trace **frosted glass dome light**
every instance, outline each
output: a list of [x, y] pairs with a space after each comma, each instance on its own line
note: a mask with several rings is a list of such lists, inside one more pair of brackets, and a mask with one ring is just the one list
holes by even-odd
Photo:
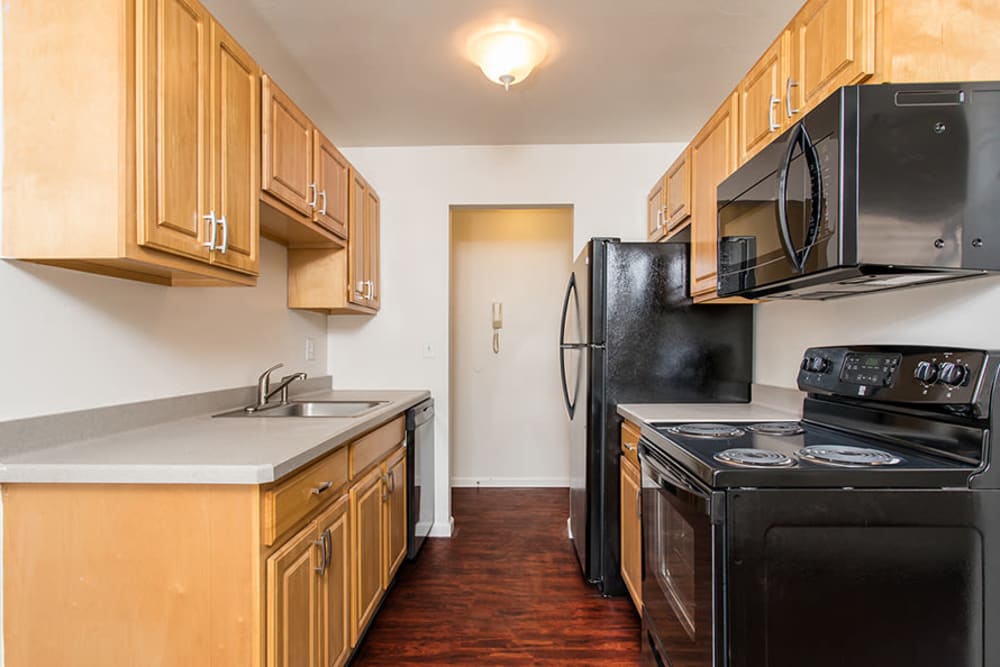
[[510, 21], [476, 33], [468, 41], [468, 52], [470, 59], [478, 65], [488, 79], [502, 85], [509, 91], [510, 86], [522, 82], [546, 56], [548, 49], [545, 38], [539, 33], [527, 28], [515, 21]]

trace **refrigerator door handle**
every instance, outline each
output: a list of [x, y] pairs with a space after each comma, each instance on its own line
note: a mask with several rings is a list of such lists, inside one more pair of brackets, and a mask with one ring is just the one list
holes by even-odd
[[576, 288], [575, 279], [575, 273], [571, 273], [564, 298], [562, 310], [560, 329], [560, 352], [559, 357], [562, 389], [567, 412], [572, 421], [575, 411], [575, 398], [571, 399], [567, 382], [564, 350], [575, 349], [579, 349], [581, 345], [566, 343], [565, 337], [566, 329], [566, 318], [569, 310], [570, 300], [573, 295]]
[[563, 348], [566, 344], [565, 336], [566, 330], [566, 318], [568, 311], [571, 296], [576, 288], [575, 281], [575, 274], [571, 274], [569, 280], [564, 298], [561, 317], [560, 332], [560, 347]]

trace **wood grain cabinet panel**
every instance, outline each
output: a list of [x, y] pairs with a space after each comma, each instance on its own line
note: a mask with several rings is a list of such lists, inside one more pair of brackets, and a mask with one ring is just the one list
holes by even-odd
[[370, 286], [369, 297], [366, 305], [376, 311], [380, 308], [380, 231], [380, 197], [369, 184], [366, 194], [366, 203], [364, 221], [367, 239], [366, 244], [367, 265], [365, 272], [366, 279]]
[[147, 0], [147, 22], [144, 43], [147, 69], [142, 74], [147, 84], [146, 115], [144, 119], [149, 140], [145, 147], [152, 163], [148, 165], [144, 223], [139, 227], [139, 244], [207, 262], [211, 251], [204, 242], [214, 225], [204, 223], [203, 216], [209, 213], [209, 120], [208, 116], [210, 16], [198, 2], [187, 0]]
[[[809, 0], [794, 18], [791, 25], [792, 41], [790, 68], [791, 81], [789, 87], [791, 109], [805, 113], [839, 87], [860, 82], [875, 73], [875, 0]], [[947, 20], [942, 15], [935, 18], [927, 13], [926, 21]], [[896, 0], [897, 3], [910, 0]]]
[[621, 574], [633, 603], [641, 615], [642, 607], [641, 584], [642, 578], [642, 540], [641, 497], [641, 477], [639, 468], [627, 457], [623, 455], [620, 459], [620, 534]]
[[350, 173], [350, 184], [348, 266], [347, 277], [348, 301], [356, 305], [367, 307], [369, 299], [369, 287], [367, 281], [367, 266], [369, 261], [366, 216], [368, 184], [360, 174], [352, 169]]
[[267, 667], [320, 667], [318, 596], [317, 571], [320, 567], [323, 558], [315, 525], [311, 524], [291, 539], [267, 560], [266, 566], [268, 645]]
[[350, 568], [350, 496], [345, 494], [327, 510], [323, 511], [315, 522], [321, 539], [326, 535], [327, 562], [321, 578], [318, 599], [320, 611], [319, 634], [319, 664], [323, 667], [338, 667], [346, 663], [351, 651], [350, 598], [351, 573]]
[[664, 194], [665, 198], [664, 211], [667, 234], [672, 235], [681, 230], [690, 219], [691, 183], [689, 149], [685, 149], [668, 169], [664, 178]]
[[694, 139], [691, 145], [692, 209], [691, 258], [691, 297], [715, 295], [717, 280], [717, 188], [720, 182], [732, 173], [736, 165], [736, 144], [738, 108], [738, 96], [734, 93], [728, 98]]
[[385, 487], [381, 467], [376, 467], [351, 489], [352, 541], [351, 557], [352, 585], [351, 646], [356, 645], [364, 628], [375, 614], [383, 589], [383, 520]]
[[647, 241], [657, 241], [662, 238], [665, 232], [664, 211], [664, 180], [661, 176], [655, 183], [647, 196]]
[[772, 44], [739, 85], [739, 163], [743, 163], [763, 148], [789, 125], [785, 99], [788, 62], [789, 33], [783, 32], [781, 37]]
[[315, 184], [312, 178], [313, 152], [313, 126], [309, 119], [266, 73], [263, 79], [262, 190], [304, 216], [311, 216], [315, 206]]
[[385, 541], [384, 587], [388, 587], [406, 556], [408, 523], [407, 514], [406, 481], [407, 477], [406, 462], [406, 450], [401, 448], [397, 453], [389, 458], [384, 465], [385, 479], [389, 485], [386, 496], [385, 524], [384, 537]]
[[316, 129], [313, 134], [314, 138], [314, 152], [315, 160], [314, 171], [318, 189], [318, 203], [315, 215], [317, 223], [339, 236], [346, 239], [349, 235], [347, 230], [349, 189], [349, 163], [330, 141]]

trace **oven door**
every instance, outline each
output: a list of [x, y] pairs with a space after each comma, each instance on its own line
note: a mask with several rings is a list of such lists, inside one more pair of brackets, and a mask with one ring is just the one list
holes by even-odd
[[643, 572], [642, 586], [644, 638], [643, 663], [649, 665], [667, 665], [671, 667], [720, 667], [724, 634], [722, 625], [721, 582], [721, 565], [724, 494], [713, 493], [691, 477], [659, 451], [646, 443], [641, 443], [640, 454], [642, 472]]

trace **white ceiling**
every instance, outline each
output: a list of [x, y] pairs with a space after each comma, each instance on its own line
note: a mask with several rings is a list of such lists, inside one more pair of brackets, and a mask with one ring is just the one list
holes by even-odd
[[[688, 141], [792, 16], [803, 0], [511, 0], [502, 5], [482, 0], [216, 0], [208, 5], [225, 5], [226, 13], [253, 11], [329, 107], [322, 111], [335, 141], [344, 146], [442, 145], [446, 144], [609, 143]], [[464, 27], [501, 16], [512, 16], [543, 25], [555, 35], [558, 53], [507, 94], [462, 57], [455, 37]]]

